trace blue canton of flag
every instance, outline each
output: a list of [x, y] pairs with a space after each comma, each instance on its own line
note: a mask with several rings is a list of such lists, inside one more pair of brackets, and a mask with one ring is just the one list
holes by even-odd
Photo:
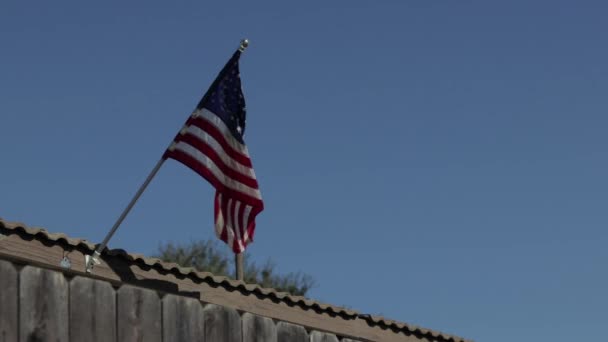
[[217, 84], [211, 88], [208, 98], [203, 98], [198, 104], [197, 109], [206, 108], [217, 115], [227, 125], [234, 137], [241, 143], [243, 143], [243, 137], [245, 126], [246, 115], [245, 100], [242, 92], [238, 62], [238, 55], [229, 61], [226, 67], [225, 73], [222, 78], [218, 78]]

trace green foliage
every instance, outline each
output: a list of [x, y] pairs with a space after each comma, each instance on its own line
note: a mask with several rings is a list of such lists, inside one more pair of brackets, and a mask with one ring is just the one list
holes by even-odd
[[216, 243], [210, 240], [192, 241], [186, 244], [175, 244], [171, 242], [159, 246], [157, 258], [167, 262], [173, 262], [178, 264], [183, 267], [191, 267], [201, 271], [209, 272], [218, 275], [228, 275], [230, 262], [226, 254], [219, 251]]
[[[192, 267], [198, 270], [212, 273], [216, 275], [233, 277], [234, 273], [233, 261], [234, 257], [232, 253], [228, 252], [227, 248], [221, 248], [216, 241], [208, 240], [201, 240], [183, 244], [168, 243], [159, 245], [157, 258], [167, 262], [173, 262], [185, 267]], [[284, 274], [277, 274], [275, 271], [275, 264], [269, 260], [260, 266], [251, 261], [246, 253], [244, 256], [244, 280], [248, 283], [256, 283], [264, 287], [274, 288], [279, 291], [287, 292], [293, 295], [304, 296], [314, 286], [314, 282], [311, 276], [299, 272]]]

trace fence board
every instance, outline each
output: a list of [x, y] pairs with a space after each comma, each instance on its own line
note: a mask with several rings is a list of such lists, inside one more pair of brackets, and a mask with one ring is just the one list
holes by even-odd
[[18, 273], [14, 266], [9, 262], [0, 260], [0, 342], [8, 342], [17, 341], [18, 337]]
[[163, 342], [196, 341], [204, 341], [204, 321], [202, 303], [196, 299], [182, 297], [174, 295], [167, 295], [162, 299], [163, 321]]
[[310, 335], [310, 342], [339, 342], [338, 338], [334, 335], [332, 334], [324, 333], [317, 331], [312, 331]]
[[131, 341], [160, 342], [162, 338], [161, 323], [161, 302], [158, 294], [154, 291], [125, 285], [118, 290], [117, 299], [117, 319], [118, 341]]
[[76, 277], [70, 281], [70, 337], [72, 341], [109, 342], [116, 341], [116, 307], [115, 292], [112, 286], [108, 282], [81, 277]]
[[243, 342], [277, 342], [277, 334], [276, 327], [272, 319], [248, 313], [244, 313], [241, 318], [243, 331]]
[[278, 339], [278, 342], [308, 342], [308, 335], [304, 327], [297, 325], [292, 324], [285, 322], [278, 322], [276, 326]]
[[237, 311], [231, 308], [223, 307], [210, 304], [203, 309], [204, 313], [204, 317], [205, 341], [212, 342], [216, 341], [229, 342], [242, 342], [241, 323], [241, 319]]
[[68, 341], [69, 337], [68, 330], [68, 283], [62, 273], [43, 269], [26, 266], [21, 270], [20, 279], [20, 293], [19, 297], [20, 313], [19, 317], [20, 321], [20, 341], [24, 342], [37, 341]]

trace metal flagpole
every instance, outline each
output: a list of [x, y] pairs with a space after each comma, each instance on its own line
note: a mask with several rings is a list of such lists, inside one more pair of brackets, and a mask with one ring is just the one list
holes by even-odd
[[[235, 272], [236, 280], [244, 281], [244, 269], [243, 254], [242, 252], [240, 253], [235, 253]], [[248, 46], [250, 42], [246, 39], [242, 39], [244, 40], [241, 40], [239, 48], [240, 52], [244, 52]]]
[[161, 158], [157, 163], [144, 182], [140, 187], [130, 202], [119, 217], [113, 226], [110, 231], [106, 236], [103, 241], [96, 249], [92, 255], [85, 255], [85, 268], [87, 273], [91, 273], [94, 266], [100, 264], [99, 258], [102, 252], [106, 248], [107, 244], [114, 234], [122, 222], [128, 214], [144, 191], [156, 174], [166, 159]]

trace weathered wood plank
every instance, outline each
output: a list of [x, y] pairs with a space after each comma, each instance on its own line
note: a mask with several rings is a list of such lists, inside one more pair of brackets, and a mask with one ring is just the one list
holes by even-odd
[[68, 326], [68, 283], [62, 273], [34, 267], [26, 266], [21, 270], [20, 279], [20, 293], [19, 297], [20, 313], [19, 317], [20, 327], [20, 341], [24, 342], [39, 341], [68, 341], [69, 337]]
[[301, 326], [284, 322], [278, 322], [276, 326], [277, 328], [278, 342], [308, 342], [308, 335], [305, 328]]
[[198, 299], [188, 298], [172, 295], [167, 295], [162, 299], [163, 321], [163, 342], [198, 341], [204, 341], [204, 324], [203, 305]]
[[0, 342], [8, 342], [17, 341], [18, 337], [18, 273], [14, 266], [9, 262], [0, 259]]
[[243, 336], [243, 342], [277, 342], [277, 332], [276, 327], [272, 319], [248, 313], [244, 313], [241, 318], [242, 322]]
[[161, 322], [161, 301], [156, 291], [143, 289], [131, 286], [125, 285], [118, 290], [117, 297], [117, 319], [118, 341], [159, 342], [162, 340]]
[[203, 309], [204, 313], [204, 317], [205, 341], [212, 342], [212, 341], [233, 342], [242, 342], [241, 319], [237, 311], [233, 309], [225, 307], [209, 304]]
[[310, 335], [310, 342], [339, 342], [338, 338], [334, 335], [333, 334], [325, 333], [317, 331], [312, 331]]
[[116, 341], [116, 305], [115, 292], [112, 286], [107, 282], [81, 277], [76, 277], [70, 281], [70, 337], [72, 341], [109, 342]]
[[341, 342], [362, 342], [360, 341], [346, 338], [344, 339], [342, 339]]

